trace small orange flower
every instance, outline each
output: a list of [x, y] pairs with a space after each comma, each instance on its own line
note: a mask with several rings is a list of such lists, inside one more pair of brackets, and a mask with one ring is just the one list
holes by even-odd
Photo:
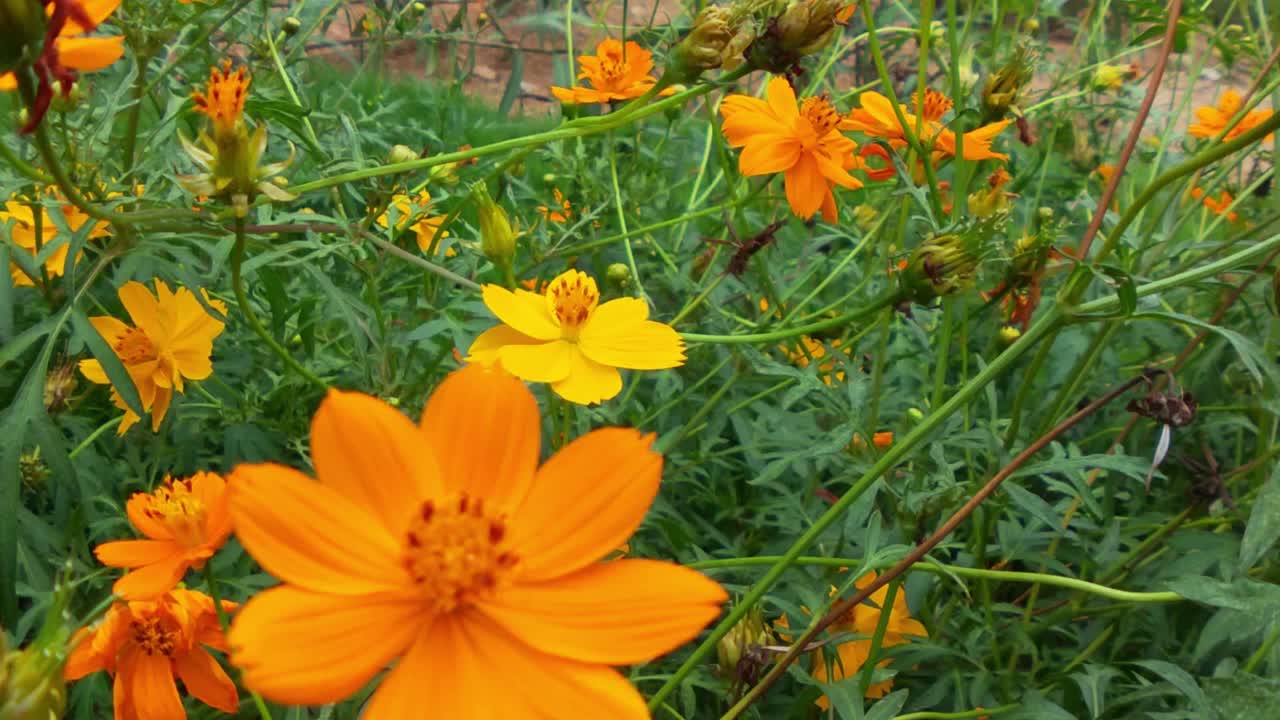
[[[656, 84], [656, 80], [649, 75], [653, 68], [652, 54], [633, 41], [621, 42], [611, 37], [598, 43], [595, 56], [579, 56], [578, 61], [581, 68], [578, 79], [590, 81], [591, 87], [575, 86], [571, 88], [551, 87], [552, 94], [563, 103], [594, 104], [634, 98], [644, 94]], [[674, 92], [674, 88], [667, 88], [660, 93], [667, 96]]]
[[[1239, 93], [1232, 89], [1228, 89], [1219, 97], [1217, 106], [1203, 106], [1196, 108], [1195, 113], [1198, 122], [1191, 124], [1188, 128], [1188, 133], [1194, 137], [1205, 138], [1215, 137], [1224, 130], [1229, 122], [1243, 107], [1243, 99]], [[1266, 120], [1273, 114], [1270, 109], [1255, 109], [1246, 114], [1232, 129], [1226, 132], [1223, 141], [1229, 141], [1248, 131]], [[1263, 141], [1270, 143], [1275, 135], [1269, 134]]]
[[1225, 215], [1227, 220], [1232, 223], [1237, 222], [1239, 218], [1237, 213], [1229, 210], [1236, 198], [1224, 189], [1218, 198], [1206, 194], [1202, 187], [1196, 187], [1191, 192], [1192, 198], [1201, 199], [1205, 208], [1218, 215]]
[[[181, 589], [175, 589], [153, 600], [115, 603], [96, 627], [81, 631], [64, 670], [65, 679], [73, 681], [95, 672], [104, 671], [113, 677], [114, 719], [119, 720], [184, 720], [187, 716], [174, 679], [181, 679], [188, 693], [211, 707], [226, 713], [236, 713], [239, 705], [238, 693], [234, 683], [206, 647], [226, 652], [227, 646], [212, 599], [202, 593]], [[236, 603], [221, 601], [223, 612], [235, 611]]]
[[[905, 123], [926, 148], [932, 147], [932, 159], [935, 164], [956, 155], [956, 134], [942, 123], [942, 117], [952, 109], [952, 100], [939, 92], [928, 89], [922, 102], [923, 112], [919, 117], [913, 114], [916, 104], [900, 105]], [[853, 110], [841, 124], [841, 129], [861, 132], [870, 137], [885, 139], [892, 148], [906, 147], [906, 131], [899, 121], [892, 102], [885, 96], [873, 91], [866, 91], [859, 96], [860, 107]], [[994, 152], [991, 147], [992, 140], [1011, 122], [1003, 119], [963, 134], [963, 158], [970, 161], [990, 159], [1007, 160], [1009, 155]]]
[[840, 25], [846, 25], [858, 7], [856, 2], [851, 2], [851, 3], [842, 8], [835, 14], [834, 19], [835, 22]]
[[808, 335], [802, 335], [798, 340], [798, 347], [781, 346], [781, 350], [797, 367], [804, 368], [815, 363], [820, 379], [828, 386], [832, 386], [833, 380], [840, 383], [845, 380], [845, 371], [837, 368], [837, 356], [844, 357], [839, 363], [842, 368], [848, 357], [848, 350], [840, 348], [842, 341], [838, 339], [832, 340], [829, 345]]
[[208, 559], [225, 543], [232, 531], [224, 479], [217, 474], [201, 472], [189, 478], [177, 480], [167, 477], [162, 485], [152, 493], [135, 493], [127, 503], [126, 512], [133, 526], [148, 539], [107, 542], [96, 547], [94, 553], [104, 565], [131, 569], [113, 585], [113, 592], [129, 600], [146, 599], [161, 595], [174, 587], [182, 579], [188, 568], [202, 569]]
[[554, 202], [556, 207], [550, 207], [543, 205], [538, 206], [537, 210], [542, 217], [547, 220], [554, 223], [566, 223], [571, 216], [572, 211], [570, 202], [566, 199], [558, 188], [553, 190]]
[[881, 431], [873, 434], [873, 445], [878, 449], [883, 450], [891, 446], [894, 440], [894, 433], [891, 431]]
[[1114, 165], [1104, 163], [1100, 165], [1094, 170], [1104, 183], [1109, 182], [1114, 175], [1116, 169]]
[[539, 467], [541, 420], [534, 396], [520, 380], [500, 370], [470, 365], [449, 375], [429, 398], [419, 426], [382, 401], [356, 393], [330, 391], [312, 421], [311, 449], [317, 480], [278, 464], [240, 465], [230, 481], [231, 509], [238, 537], [249, 552], [284, 583], [257, 595], [238, 613], [230, 634], [233, 664], [243, 669], [243, 684], [276, 701], [291, 704], [331, 704], [352, 695], [394, 662], [362, 712], [363, 720], [397, 720], [423, 716], [423, 698], [430, 698], [432, 718], [650, 718], [641, 695], [613, 666], [645, 662], [681, 646], [718, 615], [727, 596], [720, 586], [694, 571], [664, 562], [626, 558], [605, 561], [639, 526], [659, 487], [663, 459], [650, 449], [654, 438], [623, 427], [597, 430], [575, 439]]
[[786, 197], [794, 214], [807, 220], [821, 208], [824, 221], [835, 222], [839, 216], [831, 185], [854, 189], [862, 188], [862, 182], [847, 172], [862, 165], [854, 152], [858, 145], [839, 131], [840, 115], [825, 97], [809, 97], [799, 104], [793, 88], [784, 77], [773, 77], [766, 87], [766, 100], [739, 94], [727, 96], [719, 107], [724, 118], [722, 130], [731, 147], [740, 148], [739, 171], [748, 177], [784, 172]]
[[251, 80], [245, 67], [241, 66], [232, 71], [232, 61], [225, 58], [221, 62], [221, 70], [217, 66], [212, 68], [204, 91], [194, 90], [192, 96], [196, 111], [207, 116], [211, 123], [215, 140], [231, 137], [241, 125], [246, 101]]

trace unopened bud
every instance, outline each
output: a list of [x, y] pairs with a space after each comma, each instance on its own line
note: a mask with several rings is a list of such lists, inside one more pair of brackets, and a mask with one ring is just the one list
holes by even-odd
[[805, 56], [821, 50], [833, 39], [840, 28], [837, 19], [847, 7], [847, 0], [793, 0], [782, 13], [770, 21], [765, 32], [751, 44], [749, 53], [752, 66], [778, 74], [786, 72]]
[[854, 220], [856, 225], [865, 232], [870, 231], [880, 213], [875, 206], [863, 203], [854, 208]]
[[297, 17], [290, 16], [284, 19], [282, 23], [281, 30], [286, 36], [291, 37], [297, 34], [302, 27], [301, 22]]
[[428, 8], [426, 4], [422, 2], [415, 2], [411, 5], [411, 9], [414, 15], [420, 17], [426, 14]]
[[1054, 218], [1054, 212], [1053, 208], [1047, 206], [1043, 206], [1038, 209], [1037, 213], [1039, 218], [1042, 222], [1046, 222]]
[[1027, 18], [1022, 25], [1022, 31], [1029, 35], [1034, 35], [1039, 32], [1041, 26], [1039, 21], [1035, 18]]
[[918, 423], [924, 419], [924, 413], [919, 408], [913, 407], [909, 407], [906, 412], [907, 417], [914, 422]]
[[935, 298], [950, 294], [971, 286], [974, 281], [978, 265], [978, 257], [969, 246], [970, 242], [963, 236], [949, 233], [930, 237], [913, 252], [906, 270], [899, 274], [900, 282], [910, 298], [921, 303], [926, 303]]
[[753, 650], [773, 642], [773, 636], [763, 619], [763, 613], [757, 604], [717, 643], [717, 664], [723, 677], [734, 677], [738, 674], [743, 658], [749, 656]]
[[622, 289], [626, 289], [630, 286], [632, 277], [630, 270], [626, 264], [622, 263], [614, 263], [608, 266], [606, 273], [607, 280], [612, 284]]
[[23, 485], [35, 491], [39, 491], [51, 475], [51, 471], [40, 456], [40, 448], [38, 446], [30, 452], [19, 455], [19, 473]]
[[554, 184], [558, 177], [553, 173], [547, 173], [542, 176], [543, 182], [549, 185]]
[[63, 669], [70, 650], [69, 645], [72, 629], [67, 611], [70, 595], [70, 586], [64, 577], [56, 586], [43, 626], [33, 641], [24, 650], [9, 650], [4, 641], [4, 633], [0, 631], [0, 717], [4, 720], [50, 720], [63, 717], [66, 707], [67, 695]]
[[1032, 72], [1029, 53], [1025, 46], [1020, 45], [1015, 50], [1012, 56], [1006, 64], [989, 76], [982, 95], [983, 124], [999, 121], [1017, 106], [1020, 91], [1031, 78]]
[[509, 268], [514, 257], [516, 245], [516, 235], [506, 212], [494, 202], [484, 183], [477, 183], [472, 191], [478, 210], [481, 238], [481, 248], [486, 257], [496, 266], [503, 268]]
[[1140, 71], [1136, 65], [1102, 64], [1097, 69], [1092, 80], [1092, 86], [1094, 90], [1099, 91], [1118, 90], [1122, 88], [1126, 80], [1136, 77]]
[[490, 19], [487, 12], [481, 11], [477, 17], [477, 27], [481, 28], [485, 27], [488, 23]]
[[407, 146], [400, 144], [392, 146], [388, 154], [388, 164], [398, 164], [408, 162], [419, 159], [420, 155]]
[[730, 10], [715, 5], [706, 7], [695, 17], [693, 26], [687, 35], [671, 52], [668, 70], [673, 82], [687, 83], [694, 80], [705, 71], [721, 67], [725, 50], [735, 35], [729, 23]]
[[1011, 344], [1021, 337], [1022, 334], [1019, 328], [1012, 326], [1002, 326], [999, 332], [999, 337], [1001, 342], [1006, 345]]

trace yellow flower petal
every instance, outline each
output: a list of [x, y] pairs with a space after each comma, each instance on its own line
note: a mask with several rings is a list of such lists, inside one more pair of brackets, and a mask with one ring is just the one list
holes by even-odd
[[585, 405], [604, 401], [617, 395], [622, 389], [621, 376], [615, 368], [600, 364], [587, 358], [576, 345], [570, 355], [570, 371], [566, 378], [551, 385], [553, 391], [563, 398], [572, 402]]
[[685, 358], [683, 341], [672, 327], [646, 319], [647, 307], [644, 301], [633, 298], [620, 298], [608, 302], [598, 307], [580, 333], [579, 347], [587, 358], [603, 365], [621, 368], [653, 370], [677, 367], [683, 364]]
[[577, 351], [575, 345], [563, 340], [555, 340], [548, 342], [533, 344], [512, 344], [499, 349], [498, 356], [504, 368], [521, 379], [532, 382], [553, 383], [563, 380], [571, 373], [573, 356]]
[[561, 338], [561, 329], [549, 312], [544, 296], [519, 289], [513, 292], [499, 286], [491, 284], [484, 286], [482, 295], [485, 305], [505, 324], [525, 335], [540, 340], [549, 340]]

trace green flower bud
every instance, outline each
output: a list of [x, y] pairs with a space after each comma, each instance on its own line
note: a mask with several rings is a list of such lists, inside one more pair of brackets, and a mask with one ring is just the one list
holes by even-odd
[[281, 30], [286, 36], [291, 37], [297, 34], [300, 30], [302, 26], [300, 20], [296, 17], [291, 16], [286, 18], [282, 23]]
[[979, 259], [963, 236], [949, 233], [930, 237], [915, 250], [908, 262], [908, 266], [899, 276], [902, 287], [911, 299], [922, 304], [930, 302], [934, 298], [950, 294], [972, 286], [976, 276]]
[[717, 6], [708, 6], [697, 15], [692, 28], [682, 41], [672, 50], [667, 71], [672, 77], [673, 82], [686, 83], [694, 80], [705, 71], [722, 66], [724, 51], [735, 35], [729, 23], [730, 10]]
[[1021, 90], [1030, 80], [1032, 76], [1029, 51], [1025, 47], [1020, 45], [1006, 64], [989, 76], [982, 94], [983, 124], [994, 122], [1004, 118], [1011, 110], [1016, 108]]
[[388, 164], [396, 164], [413, 161], [419, 159], [420, 155], [407, 146], [400, 144], [396, 144], [390, 150], [388, 156]]
[[477, 183], [472, 190], [478, 211], [481, 234], [481, 248], [486, 257], [497, 266], [501, 268], [509, 268], [514, 257], [517, 237], [506, 212], [494, 202], [484, 183]]
[[757, 604], [717, 643], [717, 663], [722, 676], [733, 677], [736, 673], [743, 656], [753, 648], [773, 643], [773, 635], [765, 623], [760, 608]]
[[0, 717], [4, 720], [52, 720], [62, 717], [66, 708], [67, 694], [62, 671], [70, 651], [69, 642], [73, 630], [67, 610], [70, 597], [70, 585], [63, 578], [55, 589], [50, 608], [40, 632], [25, 650], [8, 650], [4, 641], [4, 633], [0, 631]]
[[607, 280], [620, 288], [625, 289], [630, 286], [632, 278], [629, 267], [623, 263], [614, 263], [608, 266], [606, 273]]

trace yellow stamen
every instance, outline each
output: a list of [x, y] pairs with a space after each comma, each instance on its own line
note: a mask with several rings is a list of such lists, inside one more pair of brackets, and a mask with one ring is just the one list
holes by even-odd
[[815, 142], [840, 123], [841, 117], [825, 95], [806, 98], [802, 103], [800, 109], [801, 116], [806, 119], [812, 128], [815, 135]]
[[172, 658], [177, 647], [176, 639], [179, 633], [173, 628], [169, 628], [159, 616], [134, 619], [130, 625], [134, 641], [148, 656], [161, 655]]
[[175, 480], [166, 476], [165, 484], [152, 494], [144, 511], [149, 517], [165, 526], [172, 534], [175, 542], [187, 548], [199, 547], [206, 542], [207, 510], [204, 501], [192, 493], [190, 481], [184, 480]]
[[482, 500], [463, 495], [438, 503], [426, 500], [411, 522], [406, 535], [403, 563], [413, 580], [428, 598], [435, 612], [450, 612], [490, 596], [503, 583], [517, 564], [517, 557], [504, 546], [506, 527], [503, 517], [491, 517], [486, 512]]
[[923, 104], [923, 116], [925, 120], [933, 122], [940, 121], [943, 115], [947, 113], [953, 106], [953, 102], [945, 95], [933, 89], [926, 89]]

